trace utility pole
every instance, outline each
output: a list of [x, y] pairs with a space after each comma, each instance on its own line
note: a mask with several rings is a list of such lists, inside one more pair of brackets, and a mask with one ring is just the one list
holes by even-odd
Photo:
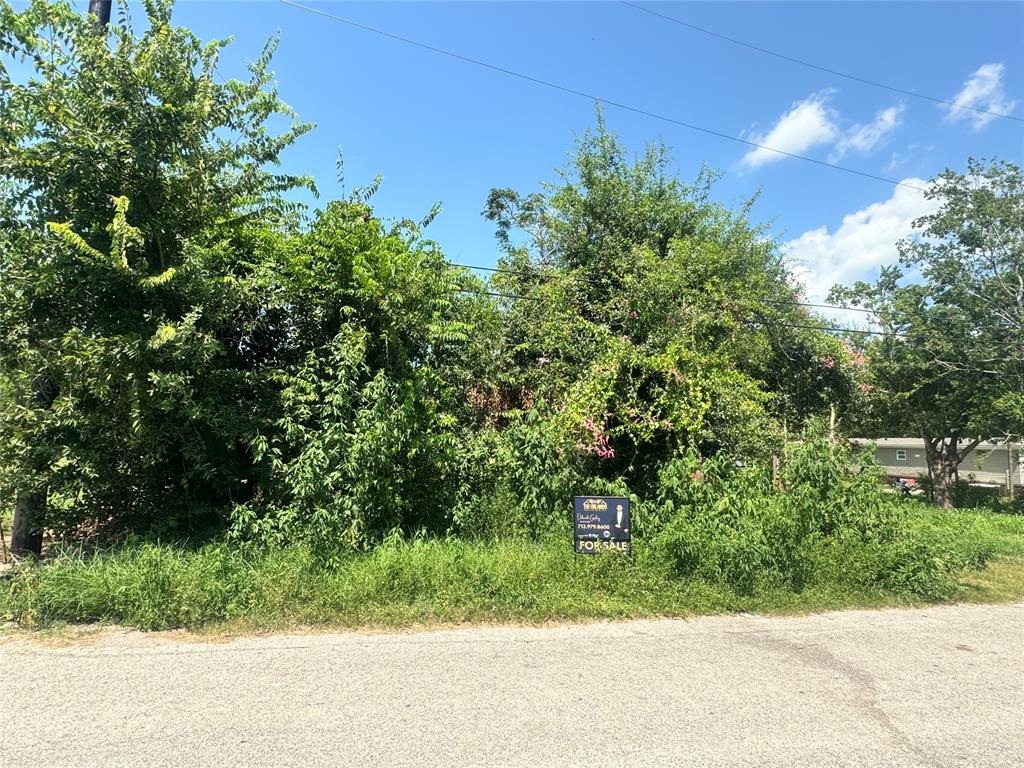
[[112, 0], [89, 0], [88, 13], [95, 16], [100, 27], [105, 27], [109, 24], [111, 13]]

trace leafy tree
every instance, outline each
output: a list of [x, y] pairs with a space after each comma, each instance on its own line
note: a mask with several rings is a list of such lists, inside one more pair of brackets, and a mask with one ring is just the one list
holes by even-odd
[[923, 234], [900, 242], [900, 264], [884, 268], [877, 283], [835, 289], [832, 296], [873, 309], [886, 335], [868, 345], [869, 370], [875, 394], [864, 425], [876, 434], [910, 431], [923, 437], [932, 481], [937, 502], [951, 507], [959, 462], [985, 437], [1020, 435], [1024, 430], [1024, 221], [1024, 188], [1020, 168], [1008, 162], [970, 159], [965, 173], [948, 170], [934, 178], [925, 196], [940, 203], [937, 211], [914, 222]]
[[581, 136], [572, 165], [542, 191], [523, 196], [509, 189], [493, 189], [484, 214], [498, 226], [498, 241], [507, 252], [493, 284], [504, 294], [505, 331], [501, 343], [502, 369], [488, 387], [502, 397], [479, 398], [485, 406], [524, 412], [543, 404], [547, 417], [561, 425], [562, 451], [581, 465], [582, 475], [626, 479], [634, 489], [653, 487], [662, 462], [688, 447], [707, 455], [722, 451], [736, 459], [762, 456], [780, 447], [784, 417], [795, 425], [832, 402], [845, 402], [853, 391], [848, 358], [838, 341], [813, 329], [818, 324], [796, 303], [798, 296], [774, 244], [749, 219], [750, 202], [734, 212], [709, 200], [714, 175], [704, 171], [691, 187], [668, 173], [669, 155], [664, 146], [654, 145], [633, 160], [598, 115], [598, 128]]
[[[108, 35], [66, 3], [35, 0], [21, 13], [0, 2], [0, 214], [5, 219], [0, 254], [0, 487], [5, 495], [18, 491], [19, 530], [35, 531], [34, 550], [42, 525], [73, 527], [79, 534], [112, 524], [143, 530], [191, 530], [215, 518], [231, 499], [245, 498], [250, 463], [245, 439], [261, 416], [266, 383], [256, 371], [270, 327], [252, 292], [250, 254], [261, 227], [283, 227], [295, 210], [281, 194], [309, 181], [269, 170], [286, 146], [308, 129], [276, 95], [268, 68], [274, 42], [251, 64], [249, 81], [221, 81], [216, 65], [226, 40], [203, 44], [188, 30], [172, 25], [169, 0], [146, 0], [147, 31], [135, 35], [125, 6]], [[267, 121], [277, 114], [293, 120], [292, 127], [277, 136], [268, 130]]]
[[389, 228], [374, 218], [358, 193], [351, 200], [333, 202], [303, 231], [267, 234], [256, 257], [260, 267], [254, 278], [263, 291], [262, 310], [281, 334], [273, 363], [278, 419], [259, 427], [250, 442], [262, 473], [256, 497], [233, 510], [234, 533], [241, 538], [268, 541], [307, 540], [330, 559], [343, 547], [365, 547], [376, 543], [395, 528], [407, 534], [423, 529], [441, 533], [451, 526], [458, 485], [459, 385], [473, 368], [472, 355], [464, 355], [472, 329], [469, 320], [484, 322], [490, 305], [479, 297], [458, 293], [467, 276], [449, 266], [435, 245], [421, 238], [419, 226], [403, 221]]
[[[134, 35], [126, 10], [108, 38], [67, 4], [36, 1], [20, 14], [2, 4], [4, 64], [21, 57], [33, 67], [31, 76], [18, 80], [4, 68], [0, 213], [6, 225], [0, 237], [3, 420], [0, 424], [0, 492], [18, 495], [19, 527], [33, 530], [35, 550], [44, 526], [79, 537], [95, 533], [190, 534], [230, 522], [238, 534], [268, 540], [310, 539], [329, 547], [372, 544], [392, 529], [444, 531], [451, 523], [466, 391], [493, 350], [468, 327], [497, 328], [492, 306], [483, 297], [458, 293], [473, 280], [448, 266], [437, 248], [420, 236], [421, 222], [380, 223], [367, 203], [380, 181], [316, 213], [311, 223], [284, 194], [310, 180], [271, 172], [281, 152], [307, 128], [276, 95], [268, 69], [273, 41], [250, 67], [251, 80], [222, 82], [216, 67], [224, 42], [204, 43], [172, 23], [170, 2], [147, 2], [147, 32]], [[290, 130], [274, 136], [267, 124], [276, 115], [295, 120]]]

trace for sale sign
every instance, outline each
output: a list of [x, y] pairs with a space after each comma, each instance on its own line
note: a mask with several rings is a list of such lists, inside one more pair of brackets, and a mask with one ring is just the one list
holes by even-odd
[[629, 498], [592, 496], [574, 497], [574, 514], [575, 548], [576, 553], [593, 554], [608, 549], [617, 550], [629, 555], [631, 551], [631, 534], [630, 503]]

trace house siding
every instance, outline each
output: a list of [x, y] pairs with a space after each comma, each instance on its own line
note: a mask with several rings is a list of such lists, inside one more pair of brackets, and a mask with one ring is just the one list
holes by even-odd
[[[904, 478], [911, 479], [928, 474], [927, 457], [923, 440], [908, 438], [884, 438], [876, 440], [854, 439], [855, 444], [875, 443], [877, 460], [890, 478]], [[1008, 463], [1006, 444], [983, 443], [979, 448], [969, 453], [959, 465], [961, 479], [1007, 487]], [[1024, 445], [1012, 444], [1014, 466], [1013, 481], [1015, 488], [1024, 487]], [[897, 459], [898, 451], [906, 451], [905, 461]]]

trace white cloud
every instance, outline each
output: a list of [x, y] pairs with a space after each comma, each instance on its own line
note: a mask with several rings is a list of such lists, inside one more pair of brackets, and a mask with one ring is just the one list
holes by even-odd
[[[792, 105], [789, 111], [781, 116], [769, 132], [763, 135], [751, 135], [750, 140], [767, 147], [795, 154], [801, 154], [812, 146], [833, 141], [838, 133], [835, 121], [835, 112], [825, 104], [831, 91], [822, 91]], [[784, 155], [762, 148], [754, 148], [744, 156], [742, 163], [749, 168], [757, 168], [768, 163], [783, 159]]]
[[[952, 98], [953, 103], [966, 107], [970, 107], [1004, 115], [1008, 115], [1018, 103], [1008, 98], [1003, 88], [1002, 77], [1005, 70], [1004, 64], [999, 64], [984, 64], [969, 76], [960, 92]], [[979, 131], [994, 119], [996, 115], [947, 105], [947, 120], [954, 121], [969, 119], [972, 123], [974, 130]]]
[[935, 151], [935, 146], [931, 144], [926, 144], [910, 143], [901, 151], [893, 151], [891, 158], [885, 169], [888, 173], [895, 173], [901, 168], [915, 161], [919, 161], [928, 156]]
[[[824, 303], [831, 288], [837, 284], [850, 284], [860, 279], [871, 280], [880, 266], [897, 262], [898, 256], [896, 242], [915, 232], [912, 221], [937, 209], [938, 201], [926, 200], [920, 191], [902, 186], [896, 188], [890, 198], [845, 216], [840, 226], [832, 233], [824, 226], [806, 232], [800, 236], [783, 244], [782, 249], [796, 277], [804, 284], [809, 302]], [[867, 317], [861, 313], [838, 312], [823, 312], [839, 323], [863, 324]], [[903, 183], [924, 188], [928, 183], [918, 178], [907, 178]]]
[[868, 153], [881, 144], [901, 123], [901, 117], [905, 108], [902, 104], [879, 111], [872, 122], [864, 124], [856, 124], [840, 137], [830, 158], [834, 163], [850, 150], [862, 153]]
[[885, 169], [887, 173], [892, 173], [898, 170], [900, 166], [904, 165], [908, 161], [908, 157], [906, 154], [896, 151], [894, 151]]

